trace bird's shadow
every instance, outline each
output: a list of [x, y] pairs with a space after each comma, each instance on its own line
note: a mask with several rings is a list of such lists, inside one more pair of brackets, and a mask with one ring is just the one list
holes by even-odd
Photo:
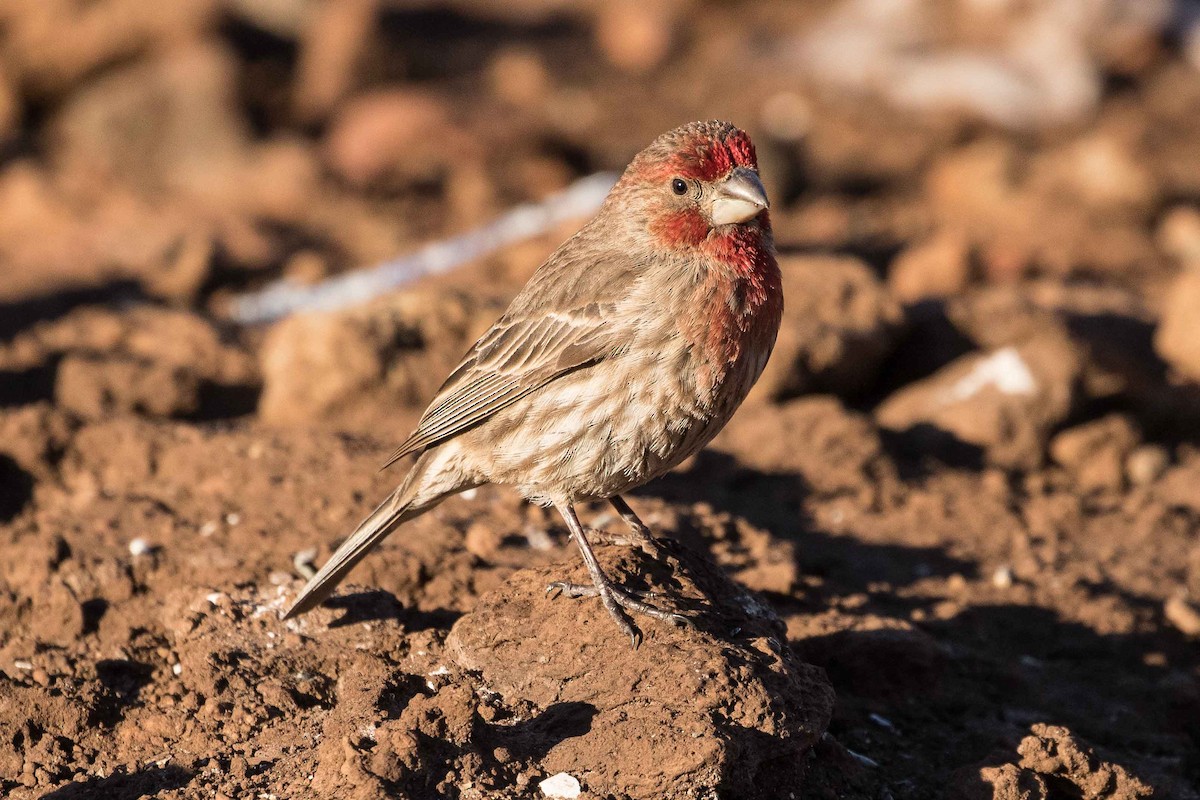
[[322, 604], [326, 607], [344, 611], [342, 615], [329, 623], [328, 628], [340, 628], [364, 622], [394, 620], [399, 622], [409, 633], [434, 629], [449, 629], [463, 613], [449, 609], [437, 609], [429, 611], [404, 606], [392, 593], [382, 590], [369, 590], [329, 598]]

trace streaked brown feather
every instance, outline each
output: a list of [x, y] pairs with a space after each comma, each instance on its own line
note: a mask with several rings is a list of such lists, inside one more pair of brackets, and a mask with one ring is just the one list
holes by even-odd
[[408, 454], [421, 451], [474, 427], [531, 392], [570, 372], [598, 363], [620, 347], [619, 339], [607, 324], [611, 309], [607, 304], [590, 302], [581, 307], [531, 316], [515, 314], [512, 309], [479, 339], [440, 389], [411, 435], [391, 455], [382, 468], [386, 468]]

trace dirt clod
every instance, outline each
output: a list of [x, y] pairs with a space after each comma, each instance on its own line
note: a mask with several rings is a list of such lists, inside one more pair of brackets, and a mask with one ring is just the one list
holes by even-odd
[[[482, 597], [475, 610], [455, 623], [447, 643], [459, 666], [479, 673], [484, 685], [509, 705], [531, 704], [541, 715], [567, 711], [586, 719], [577, 735], [548, 743], [544, 766], [577, 775], [582, 783], [618, 797], [645, 798], [711, 794], [724, 785], [738, 786], [741, 797], [770, 796], [777, 782], [797, 783], [806, 752], [825, 729], [832, 707], [833, 694], [820, 671], [797, 662], [784, 645], [782, 624], [762, 601], [738, 587], [696, 555], [677, 547], [671, 549], [674, 579], [665, 581], [664, 565], [653, 565], [643, 588], [665, 594], [661, 605], [682, 597], [696, 628], [676, 628], [641, 616], [634, 619], [646, 639], [635, 651], [595, 599], [545, 599], [546, 585], [552, 580], [586, 580], [582, 569], [526, 570], [513, 574], [502, 588]], [[608, 568], [625, 572], [640, 560], [606, 547]]]
[[881, 426], [912, 438], [915, 446], [955, 453], [961, 458], [984, 458], [1002, 466], [1032, 466], [1041, 462], [1049, 432], [1068, 417], [1075, 401], [1081, 361], [1070, 344], [1052, 337], [1014, 347], [1001, 348], [985, 354], [969, 354], [924, 381], [912, 384], [887, 399], [875, 413]]
[[781, 262], [785, 292], [784, 318], [772, 358], [751, 396], [778, 401], [809, 392], [828, 392], [843, 395], [856, 395], [870, 388], [894, 345], [904, 318], [899, 306], [865, 264], [855, 259], [826, 257], [790, 257]]

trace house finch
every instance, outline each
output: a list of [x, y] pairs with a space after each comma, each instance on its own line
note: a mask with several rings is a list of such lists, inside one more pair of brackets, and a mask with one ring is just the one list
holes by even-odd
[[651, 545], [653, 536], [620, 495], [665, 473], [702, 448], [726, 424], [761, 373], [774, 344], [781, 319], [782, 290], [754, 148], [747, 134], [727, 122], [692, 123], [663, 134], [634, 158], [593, 219], [548, 258], [513, 301], [503, 316], [478, 340], [439, 391], [414, 431], [387, 463], [414, 452], [419, 457], [401, 485], [367, 517], [304, 588], [286, 616], [300, 614], [322, 601], [364, 555], [401, 525], [456, 493], [487, 483], [511, 485], [532, 502], [554, 506], [563, 517], [585, 561], [592, 585], [556, 583], [549, 588], [574, 597], [597, 596], [636, 647], [641, 638], [627, 611], [679, 624], [687, 620], [650, 604], [611, 580], [600, 566], [574, 507], [580, 500], [607, 499], [626, 522], [635, 541]]

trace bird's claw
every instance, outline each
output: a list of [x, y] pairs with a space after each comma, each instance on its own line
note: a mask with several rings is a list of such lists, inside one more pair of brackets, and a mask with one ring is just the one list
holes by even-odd
[[628, 533], [615, 533], [600, 529], [588, 529], [588, 535], [592, 540], [600, 543], [614, 546], [638, 548], [653, 560], [660, 561], [664, 560], [662, 551], [658, 542], [648, 528], [643, 527], [637, 528], [631, 527]]
[[633, 646], [636, 650], [642, 642], [642, 634], [628, 618], [628, 613], [638, 613], [666, 622], [679, 629], [694, 629], [694, 622], [684, 615], [659, 608], [638, 598], [659, 597], [661, 593], [632, 590], [609, 583], [598, 585], [587, 585], [555, 580], [547, 586], [546, 595], [549, 599], [561, 596], [573, 598], [590, 597], [600, 597], [605, 607], [621, 629], [630, 637]]
[[546, 596], [552, 600], [560, 595], [567, 597], [573, 598], [597, 596], [599, 592], [595, 587], [563, 581], [555, 581], [548, 585], [546, 591]]
[[[571, 598], [592, 597], [598, 596], [601, 592], [594, 586], [562, 581], [554, 581], [547, 586], [546, 597], [553, 599], [560, 595]], [[616, 590], [643, 600], [664, 597], [663, 593], [650, 590], [641, 590], [622, 588]]]

